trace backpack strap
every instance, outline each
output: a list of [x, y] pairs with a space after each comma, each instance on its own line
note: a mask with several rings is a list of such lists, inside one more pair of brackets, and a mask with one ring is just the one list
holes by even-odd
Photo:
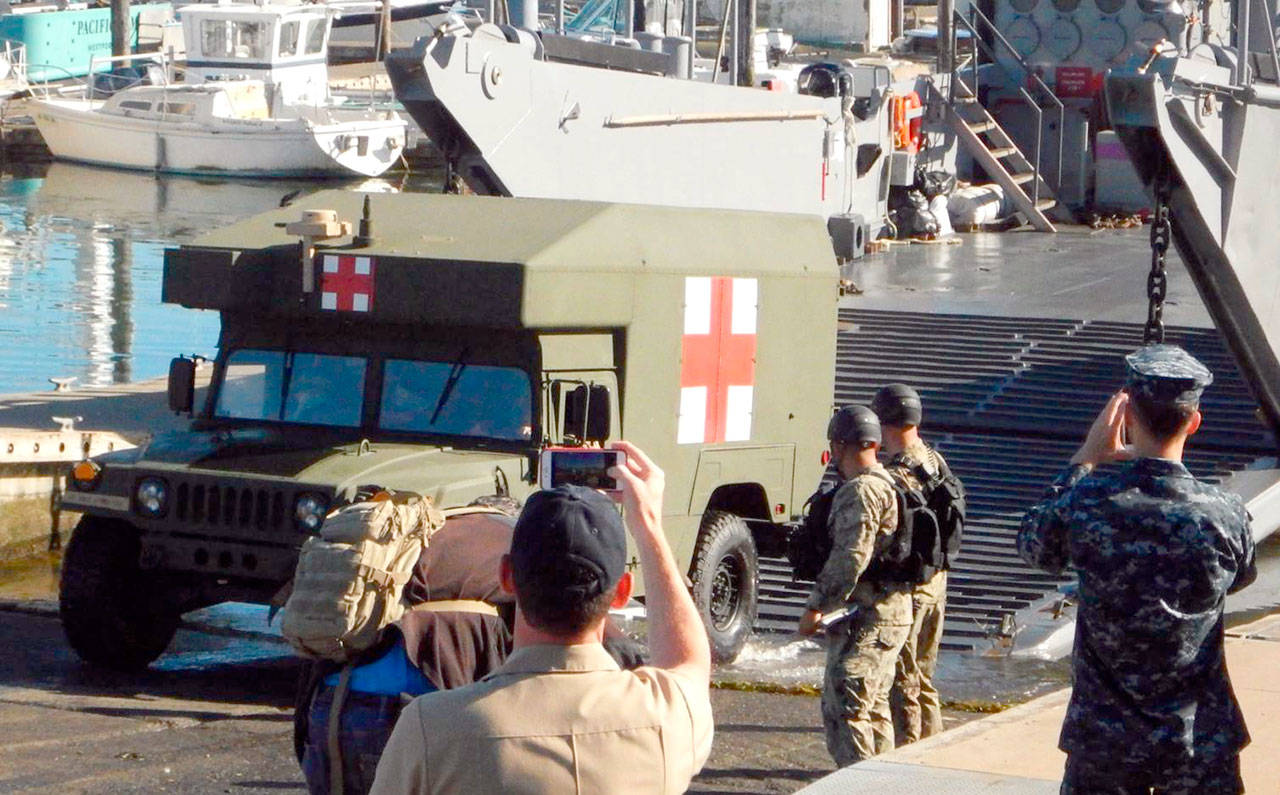
[[504, 516], [511, 516], [511, 514], [497, 508], [491, 506], [479, 505], [469, 505], [443, 509], [441, 512], [446, 519], [461, 516], [476, 514], [496, 514]]
[[342, 668], [330, 708], [326, 739], [329, 758], [329, 795], [343, 795], [344, 787], [342, 752], [340, 737], [341, 716], [345, 701], [350, 689], [350, 679], [355, 666], [350, 662]]
[[866, 475], [875, 476], [886, 482], [891, 488], [896, 490], [898, 486], [897, 482], [886, 472], [882, 470], [870, 470], [862, 474]]
[[489, 603], [477, 600], [454, 599], [456, 600], [436, 600], [418, 603], [409, 608], [411, 612], [458, 612], [494, 616], [500, 616], [497, 607]]

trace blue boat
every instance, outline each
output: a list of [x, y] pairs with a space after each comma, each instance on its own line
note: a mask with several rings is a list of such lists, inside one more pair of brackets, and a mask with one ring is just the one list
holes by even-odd
[[[93, 56], [111, 56], [111, 11], [109, 6], [87, 7], [82, 3], [60, 8], [53, 4], [34, 3], [24, 4], [15, 3], [9, 12], [0, 17], [0, 37], [25, 45], [28, 80], [40, 81], [87, 75]], [[165, 11], [171, 8], [169, 3], [134, 4], [131, 8], [132, 49], [137, 47], [139, 15], [149, 9]], [[110, 65], [104, 62], [99, 68], [106, 69]]]

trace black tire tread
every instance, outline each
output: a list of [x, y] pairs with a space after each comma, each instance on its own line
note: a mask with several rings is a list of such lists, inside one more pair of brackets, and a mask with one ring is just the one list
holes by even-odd
[[176, 631], [179, 616], [176, 610], [166, 604], [163, 593], [153, 587], [138, 566], [139, 542], [137, 532], [126, 523], [87, 515], [78, 524], [68, 544], [62, 566], [59, 602], [59, 614], [68, 642], [80, 657], [88, 663], [120, 671], [135, 671], [145, 667], [164, 651]]
[[[713, 661], [718, 662], [730, 662], [737, 657], [753, 628], [758, 608], [759, 590], [759, 563], [754, 541], [746, 524], [741, 518], [731, 513], [713, 510], [706, 513], [702, 521], [690, 571], [695, 602], [706, 623]], [[721, 633], [711, 626], [703, 604], [699, 604], [699, 587], [703, 576], [713, 572], [725, 549], [745, 543], [746, 556], [744, 577], [748, 590], [744, 596], [747, 602], [738, 626], [730, 633]]]

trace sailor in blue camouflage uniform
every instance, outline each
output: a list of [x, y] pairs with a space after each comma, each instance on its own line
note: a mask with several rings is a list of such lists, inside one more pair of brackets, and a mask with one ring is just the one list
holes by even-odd
[[1073, 656], [1073, 691], [1058, 745], [1068, 755], [1061, 793], [1151, 793], [1214, 795], [1243, 793], [1238, 752], [1250, 740], [1225, 667], [1223, 613], [1225, 594], [1246, 586], [1255, 576], [1253, 540], [1243, 499], [1195, 479], [1181, 462], [1184, 443], [1200, 426], [1199, 398], [1213, 376], [1204, 365], [1175, 345], [1149, 345], [1127, 356], [1128, 376], [1124, 389], [1110, 399], [1068, 467], [1024, 518], [1017, 539], [1019, 555], [1030, 564], [1057, 573], [1070, 566], [1078, 575], [1080, 600]]

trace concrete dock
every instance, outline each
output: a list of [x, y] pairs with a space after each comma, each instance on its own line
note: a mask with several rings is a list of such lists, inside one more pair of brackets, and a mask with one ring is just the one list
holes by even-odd
[[[875, 792], [879, 795], [918, 795], [941, 783], [952, 793], [972, 792], [1029, 795], [1057, 793], [1066, 755], [1057, 749], [1057, 739], [1071, 691], [1066, 688], [992, 716], [965, 725], [832, 774], [800, 791], [807, 793]], [[1247, 793], [1280, 793], [1280, 767], [1274, 757], [1280, 746], [1280, 683], [1274, 675], [1280, 665], [1280, 615], [1272, 615], [1228, 631], [1226, 646], [1228, 668], [1253, 741], [1242, 753], [1242, 769]]]

